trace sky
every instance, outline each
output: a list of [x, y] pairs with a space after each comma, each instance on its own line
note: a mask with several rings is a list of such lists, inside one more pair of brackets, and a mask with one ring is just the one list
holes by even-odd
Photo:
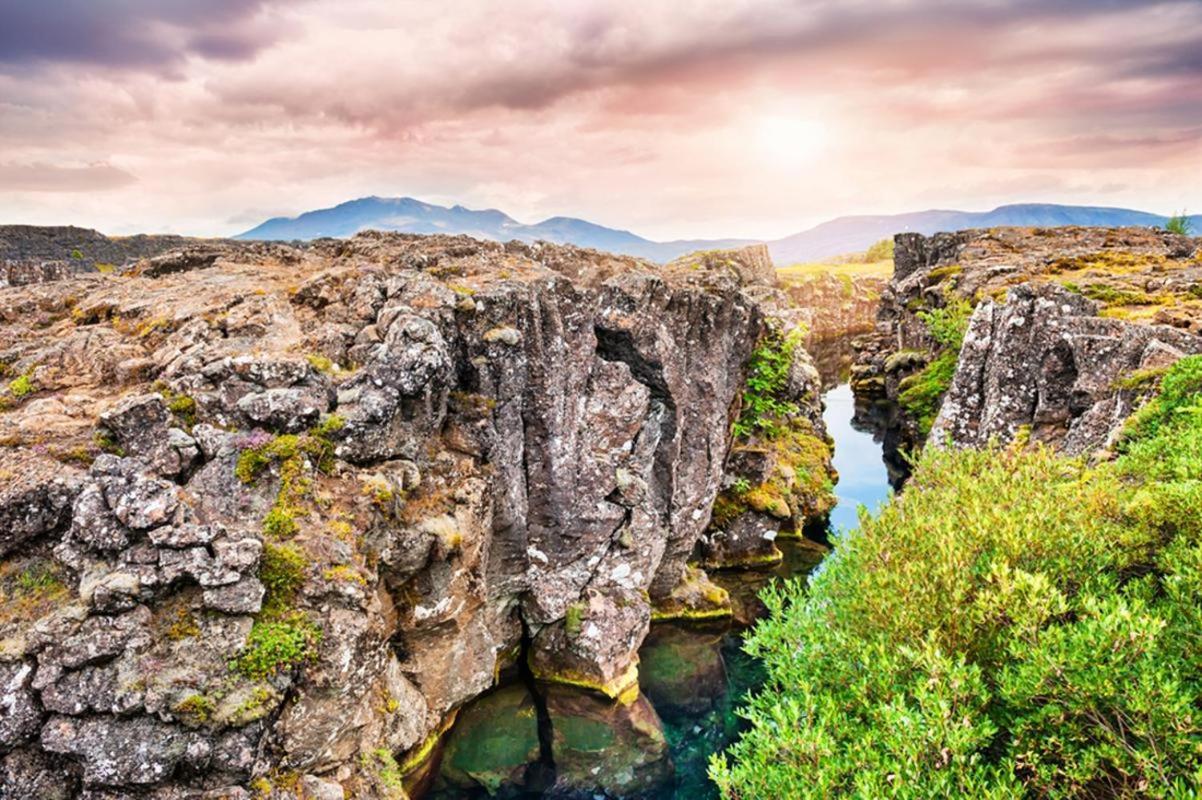
[[567, 214], [659, 239], [686, 237], [780, 237], [838, 215], [948, 208], [982, 211], [1007, 202], [1059, 202], [1202, 213], [1202, 3], [1099, 0], [474, 0], [0, 0], [0, 223], [78, 224], [116, 235], [143, 231], [230, 236], [262, 221], [373, 194], [503, 210], [524, 223]]

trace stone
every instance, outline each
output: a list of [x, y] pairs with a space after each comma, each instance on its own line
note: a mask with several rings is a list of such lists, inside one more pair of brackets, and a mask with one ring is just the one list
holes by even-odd
[[525, 784], [527, 772], [541, 757], [537, 710], [532, 697], [524, 686], [513, 685], [495, 691], [472, 702], [461, 711], [448, 737], [442, 760], [442, 775], [445, 780], [462, 788], [481, 787], [491, 795], [503, 786], [517, 787]]
[[637, 683], [637, 650], [648, 630], [650, 615], [648, 608], [633, 595], [621, 593], [603, 593], [593, 590], [587, 593], [585, 599], [570, 608], [566, 619], [543, 628], [534, 638], [530, 655], [530, 667], [537, 680], [566, 684], [597, 691], [611, 698], [620, 696]]
[[565, 687], [552, 687], [545, 697], [551, 732], [551, 751], [556, 770], [555, 791], [566, 794], [575, 793], [622, 797], [649, 796], [654, 790], [672, 782], [673, 767], [659, 717], [647, 699], [641, 695], [627, 702], [614, 702]]
[[55, 530], [67, 520], [73, 502], [83, 488], [84, 476], [77, 470], [66, 468], [54, 461], [31, 452], [0, 448], [0, 527], [0, 556], [5, 556], [28, 541]]
[[53, 715], [41, 731], [41, 745], [49, 752], [73, 755], [81, 759], [84, 765], [83, 778], [87, 784], [120, 785], [144, 785], [156, 783], [168, 778], [179, 765], [187, 763], [196, 766], [203, 765], [209, 749], [202, 737], [147, 717], [125, 720], [105, 717], [80, 719]]
[[33, 664], [25, 661], [15, 661], [8, 663], [0, 663], [0, 748], [7, 750], [16, 747], [36, 735], [41, 726], [42, 714], [37, 698], [30, 685], [34, 670]]
[[111, 434], [116, 443], [128, 456], [140, 459], [161, 476], [175, 476], [190, 467], [200, 453], [195, 441], [183, 431], [172, 426], [173, 418], [162, 396], [158, 394], [142, 394], [124, 398], [100, 415], [100, 426]]
[[245, 577], [235, 583], [204, 590], [202, 597], [205, 607], [227, 614], [255, 614], [260, 611], [265, 590], [261, 582], [256, 577]]

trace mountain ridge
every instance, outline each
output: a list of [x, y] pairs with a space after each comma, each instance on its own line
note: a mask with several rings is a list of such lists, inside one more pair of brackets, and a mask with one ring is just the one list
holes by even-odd
[[[547, 241], [586, 247], [663, 262], [692, 251], [738, 247], [762, 241], [736, 237], [655, 241], [629, 231], [569, 216], [553, 216], [533, 224], [522, 223], [497, 208], [471, 209], [459, 204], [447, 207], [407, 197], [386, 198], [375, 195], [347, 201], [332, 207], [305, 212], [293, 217], [274, 217], [233, 238], [245, 240], [306, 240], [326, 237], [345, 238], [367, 229], [429, 234], [464, 234], [491, 240]], [[1039, 203], [1006, 204], [987, 211], [936, 209], [887, 215], [852, 215], [835, 218], [791, 235], [766, 242], [777, 265], [816, 260], [865, 249], [875, 242], [899, 232], [913, 232], [928, 235], [943, 231], [1009, 226], [1057, 227], [1067, 225], [1110, 227], [1134, 226], [1163, 226], [1169, 217], [1127, 208]], [[1190, 217], [1195, 229], [1202, 228], [1202, 214]]]

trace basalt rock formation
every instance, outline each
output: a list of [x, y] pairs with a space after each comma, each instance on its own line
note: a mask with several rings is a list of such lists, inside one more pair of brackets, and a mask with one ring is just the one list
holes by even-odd
[[881, 296], [887, 281], [871, 275], [842, 276], [829, 273], [790, 279], [784, 288], [793, 307], [800, 310], [800, 321], [806, 329], [805, 349], [813, 358], [825, 386], [832, 386], [845, 379], [855, 356], [852, 343], [856, 338], [874, 332]]
[[[588, 703], [598, 704], [627, 741], [662, 742], [654, 712], [637, 694], [637, 654], [654, 611], [708, 586], [693, 557], [728, 475], [727, 457], [747, 364], [764, 330], [766, 311], [747, 289], [771, 278], [771, 263], [758, 251], [665, 266], [570, 247], [370, 233], [303, 246], [198, 242], [138, 260], [115, 274], [72, 271], [0, 293], [0, 697], [0, 796], [7, 798], [403, 797], [402, 776], [421, 773], [459, 708], [516, 671], [536, 686], [578, 687], [591, 693], [587, 701], [533, 688], [534, 751], [563, 767], [550, 785], [563, 793], [636, 795], [670, 768], [653, 752], [637, 764], [617, 750], [609, 757], [626, 782], [610, 788], [589, 764]], [[817, 416], [817, 396], [799, 348], [798, 416]]]
[[57, 227], [21, 225], [2, 225], [0, 229], [0, 287], [25, 285], [60, 279], [76, 273], [93, 272], [116, 272], [138, 261], [185, 247], [205, 249], [223, 244], [220, 240], [197, 241], [174, 235], [140, 235], [125, 237], [108, 237], [94, 230], [67, 226]]
[[1202, 251], [1200, 240], [1152, 229], [1069, 228], [1048, 229], [1006, 228], [924, 236], [903, 233], [895, 238], [895, 274], [883, 294], [876, 333], [864, 341], [852, 372], [858, 396], [875, 402], [889, 443], [901, 449], [919, 446], [926, 438], [974, 447], [993, 439], [1008, 443], [1021, 434], [1072, 453], [1094, 452], [1112, 443], [1123, 421], [1146, 393], [1149, 382], [1181, 356], [1202, 351]]

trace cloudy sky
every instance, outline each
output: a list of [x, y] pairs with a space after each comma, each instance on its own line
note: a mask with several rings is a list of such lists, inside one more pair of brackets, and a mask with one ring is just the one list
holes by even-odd
[[781, 236], [838, 214], [896, 212], [935, 207], [977, 210], [1012, 201], [1043, 201], [1202, 211], [1202, 0], [1143, 2], [1100, 0], [446, 0], [0, 0], [0, 222], [75, 223], [111, 232], [170, 231], [202, 235], [235, 234], [271, 215], [290, 214], [373, 193], [502, 209], [526, 223], [563, 213], [661, 238], [688, 236]]

